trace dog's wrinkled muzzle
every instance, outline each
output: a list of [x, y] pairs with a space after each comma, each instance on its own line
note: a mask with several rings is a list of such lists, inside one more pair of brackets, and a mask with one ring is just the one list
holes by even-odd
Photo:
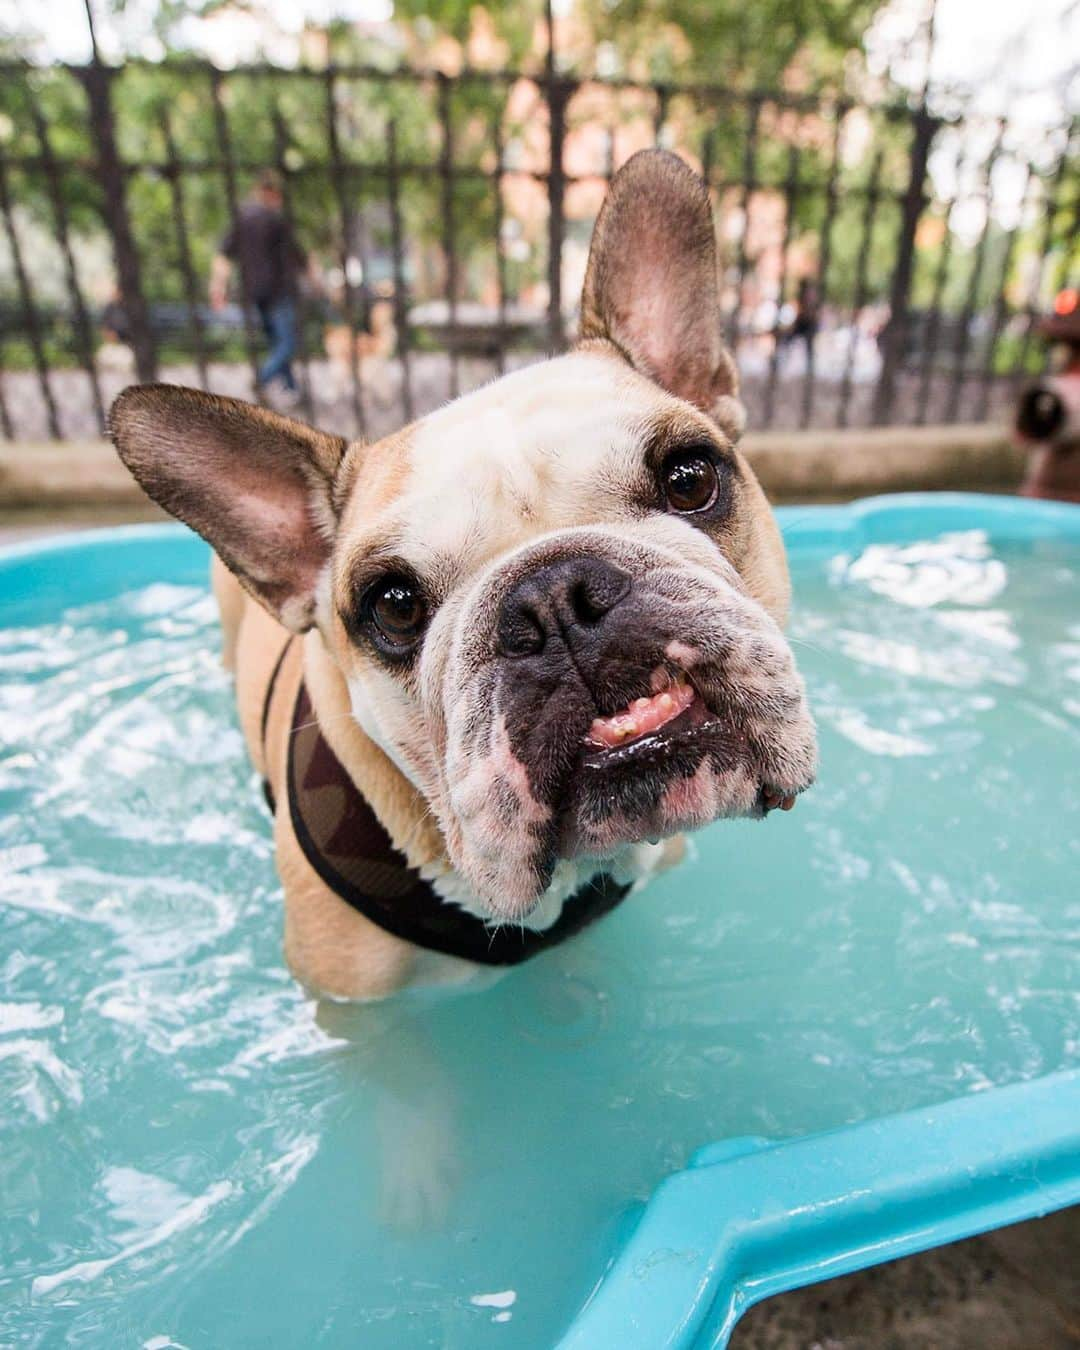
[[[663, 552], [610, 544], [612, 556], [603, 556], [598, 538], [581, 551], [545, 556], [517, 570], [495, 604], [488, 595], [472, 612], [473, 639], [490, 642], [482, 709], [474, 695], [469, 734], [452, 734], [448, 760], [461, 868], [491, 903], [525, 914], [550, 882], [560, 859], [614, 858], [625, 848], [722, 817], [764, 815], [776, 808], [788, 809], [813, 779], [816, 754], [814, 731], [790, 650], [775, 622], [739, 586]], [[475, 638], [484, 608], [490, 609], [488, 640]]]

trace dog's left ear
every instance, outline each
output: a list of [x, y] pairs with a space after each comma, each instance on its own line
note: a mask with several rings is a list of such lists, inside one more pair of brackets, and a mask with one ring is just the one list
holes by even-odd
[[633, 155], [614, 177], [594, 228], [582, 297], [580, 334], [583, 339], [600, 338], [613, 342], [640, 372], [707, 413], [734, 442], [745, 424], [735, 365], [722, 340], [717, 281], [716, 247], [711, 208], [705, 184], [680, 158], [666, 151], [646, 150]]
[[337, 521], [333, 488], [347, 442], [247, 403], [172, 385], [143, 385], [130, 387], [117, 398], [109, 414], [109, 430], [120, 457], [150, 497], [205, 538], [241, 583], [278, 621], [295, 632], [303, 632], [314, 624], [318, 584], [331, 554]]

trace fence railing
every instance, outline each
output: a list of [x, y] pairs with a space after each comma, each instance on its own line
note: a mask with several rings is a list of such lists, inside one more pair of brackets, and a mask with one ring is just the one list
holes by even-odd
[[1032, 320], [1076, 271], [1080, 194], [1075, 126], [1056, 128], [1030, 144], [1021, 129], [899, 102], [864, 105], [841, 97], [565, 76], [550, 64], [535, 72], [385, 70], [364, 66], [216, 68], [199, 60], [44, 68], [0, 62], [0, 430], [8, 439], [97, 434], [112, 395], [129, 380], [173, 379], [228, 393], [250, 394], [259, 354], [257, 326], [242, 305], [218, 315], [203, 302], [211, 258], [254, 173], [273, 166], [284, 184], [284, 214], [321, 262], [322, 287], [302, 300], [301, 384], [305, 414], [330, 429], [375, 436], [515, 363], [563, 348], [572, 337], [591, 222], [613, 171], [636, 148], [658, 142], [683, 153], [703, 174], [716, 201], [724, 323], [741, 369], [751, 425], [786, 427], [978, 419], [991, 417], [1042, 359]]

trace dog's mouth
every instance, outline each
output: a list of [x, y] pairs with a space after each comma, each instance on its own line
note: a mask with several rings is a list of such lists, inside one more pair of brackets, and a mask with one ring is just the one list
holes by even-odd
[[[801, 680], [782, 638], [763, 624], [741, 643], [739, 630], [710, 646], [640, 632], [619, 651], [612, 642], [582, 673], [576, 661], [529, 680], [518, 666], [502, 666], [490, 723], [478, 699], [478, 735], [491, 728], [485, 752], [448, 775], [454, 829], [447, 836], [451, 852], [479, 896], [491, 897], [493, 912], [520, 917], [550, 888], [563, 861], [593, 862], [621, 880], [654, 863], [636, 848], [723, 819], [768, 817], [775, 809], [789, 810], [816, 776], [816, 739]], [[580, 873], [563, 867], [559, 885]]]
[[624, 842], [661, 837], [721, 815], [763, 816], [775, 809], [787, 811], [794, 807], [799, 789], [762, 779], [755, 769], [756, 755], [752, 737], [737, 716], [709, 698], [686, 672], [657, 666], [650, 679], [651, 692], [593, 720], [585, 734], [578, 762], [561, 816], [560, 845], [565, 855], [601, 850]]
[[[684, 671], [672, 674], [663, 666], [653, 672], [651, 683], [655, 691], [650, 697], [639, 697], [612, 715], [595, 718], [585, 738], [583, 766], [595, 769], [660, 757], [678, 740], [691, 741], [701, 733], [716, 735], [723, 730], [723, 719], [712, 711]], [[777, 808], [787, 811], [794, 807], [797, 795], [763, 783], [761, 793], [761, 805], [765, 811]], [[746, 745], [747, 737], [732, 726], [725, 736], [730, 750]]]
[[598, 717], [593, 721], [585, 738], [586, 746], [603, 752], [628, 746], [659, 731], [698, 704], [704, 713], [704, 704], [683, 672], [665, 679], [667, 672], [661, 668], [654, 675], [651, 683], [660, 687], [648, 697], [639, 697], [611, 715]]

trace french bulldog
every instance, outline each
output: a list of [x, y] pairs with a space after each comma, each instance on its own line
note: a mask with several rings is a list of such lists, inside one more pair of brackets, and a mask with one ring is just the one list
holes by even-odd
[[656, 150], [635, 154], [614, 178], [592, 235], [577, 343], [570, 352], [503, 376], [374, 444], [352, 443], [242, 402], [163, 384], [128, 388], [111, 408], [110, 431], [121, 458], [150, 496], [212, 544], [226, 665], [235, 672], [239, 714], [254, 765], [266, 780], [285, 901], [284, 954], [295, 976], [319, 992], [347, 1000], [375, 1000], [411, 984], [453, 981], [518, 960], [575, 931], [681, 854], [681, 833], [722, 817], [761, 817], [792, 804], [814, 779], [817, 743], [802, 681], [783, 633], [790, 592], [783, 542], [765, 497], [737, 444], [744, 424], [734, 364], [721, 339], [714, 227], [706, 187], [679, 157]]

